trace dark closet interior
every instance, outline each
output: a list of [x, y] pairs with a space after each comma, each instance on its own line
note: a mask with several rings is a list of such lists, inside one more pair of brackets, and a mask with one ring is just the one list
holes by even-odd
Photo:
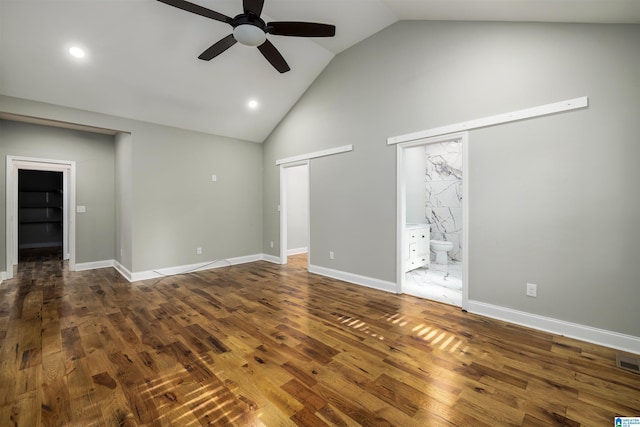
[[35, 254], [47, 254], [61, 257], [63, 246], [63, 173], [54, 171], [24, 170], [20, 169], [18, 173], [18, 235], [19, 261], [23, 261]]

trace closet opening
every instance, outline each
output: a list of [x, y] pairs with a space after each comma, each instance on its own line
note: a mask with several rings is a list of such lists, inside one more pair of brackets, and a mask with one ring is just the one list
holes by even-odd
[[18, 169], [18, 263], [34, 261], [59, 260], [63, 259], [64, 215], [64, 198], [63, 173], [59, 171], [53, 171]]
[[6, 156], [6, 279], [14, 278], [14, 270], [19, 261], [25, 261], [26, 257], [37, 252], [56, 251], [63, 260], [68, 260], [69, 271], [75, 271], [75, 215], [73, 211], [75, 204], [75, 180], [76, 170], [74, 161], [43, 159], [27, 157]]

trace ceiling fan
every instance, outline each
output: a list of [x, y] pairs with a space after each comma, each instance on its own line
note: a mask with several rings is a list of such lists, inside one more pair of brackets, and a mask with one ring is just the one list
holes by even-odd
[[327, 24], [304, 22], [286, 21], [265, 23], [260, 17], [265, 0], [243, 0], [244, 13], [238, 15], [232, 18], [201, 6], [184, 0], [157, 0], [168, 5], [218, 21], [226, 23], [233, 27], [233, 33], [215, 43], [198, 56], [199, 59], [209, 61], [224, 52], [237, 42], [249, 46], [256, 46], [265, 58], [271, 63], [273, 67], [281, 73], [289, 71], [290, 67], [275, 46], [266, 38], [266, 34], [286, 36], [311, 37], [333, 37], [335, 33], [335, 26]]

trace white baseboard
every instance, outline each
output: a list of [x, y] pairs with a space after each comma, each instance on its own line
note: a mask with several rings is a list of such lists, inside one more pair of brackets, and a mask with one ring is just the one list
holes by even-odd
[[116, 260], [113, 267], [126, 279], [130, 282], [132, 281], [131, 276], [132, 278], [132, 274], [129, 270]]
[[469, 300], [467, 306], [467, 310], [472, 313], [552, 333], [628, 352], [635, 354], [640, 354], [640, 337], [633, 336], [573, 323], [498, 306], [476, 301]]
[[309, 272], [345, 281], [346, 282], [352, 283], [388, 292], [396, 293], [396, 283], [385, 281], [369, 277], [331, 269], [314, 265], [309, 265]]
[[281, 264], [281, 258], [279, 257], [267, 254], [262, 254], [262, 260], [273, 263], [277, 264]]
[[2, 271], [1, 273], [0, 271], [0, 283], [1, 285], [2, 281], [6, 280], [6, 271]]
[[238, 257], [222, 260], [186, 265], [158, 269], [149, 271], [137, 272], [132, 272], [115, 260], [113, 267], [126, 279], [131, 282], [186, 273], [187, 272], [199, 271], [252, 262], [262, 260], [275, 263], [280, 265], [280, 258], [265, 254], [258, 254], [248, 256]]
[[115, 260], [105, 260], [101, 261], [97, 261], [84, 263], [75, 263], [75, 271], [80, 271], [96, 269], [103, 268], [114, 267], [115, 263]]
[[302, 248], [288, 249], [287, 251], [287, 255], [293, 255], [304, 254], [308, 253], [308, 247], [300, 247]]
[[162, 268], [139, 272], [131, 272], [119, 263], [114, 266], [125, 278], [131, 282], [181, 274], [224, 267], [231, 265], [243, 264], [263, 260], [268, 260], [264, 254], [251, 255], [205, 262], [193, 264]]

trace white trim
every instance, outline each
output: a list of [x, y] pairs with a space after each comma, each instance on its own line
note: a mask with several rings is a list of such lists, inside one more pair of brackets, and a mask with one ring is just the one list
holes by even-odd
[[5, 280], [7, 279], [6, 275], [6, 271], [1, 271], [0, 274], [0, 284]]
[[584, 108], [588, 106], [588, 96], [576, 98], [558, 102], [520, 110], [459, 123], [388, 138], [386, 143], [389, 145], [413, 141], [421, 139], [475, 129], [516, 121]]
[[469, 221], [470, 215], [469, 210], [472, 191], [471, 192], [472, 185], [470, 181], [469, 167], [470, 163], [469, 154], [469, 136], [468, 132], [463, 132], [461, 140], [462, 145], [463, 167], [463, 191], [462, 206], [463, 222], [462, 245], [462, 256], [463, 260], [462, 267], [462, 272], [463, 276], [462, 281], [462, 298], [461, 307], [463, 310], [467, 309], [469, 296], [469, 266], [470, 262], [469, 253]]
[[193, 272], [220, 268], [232, 265], [248, 263], [258, 261], [262, 259], [261, 254], [232, 258], [228, 259], [214, 260], [207, 262], [198, 263], [187, 265], [177, 266], [139, 272], [131, 273], [131, 282], [169, 276], [184, 274]]
[[232, 258], [222, 259], [186, 265], [169, 267], [139, 272], [129, 272], [125, 267], [118, 263], [113, 266], [122, 274], [124, 270], [123, 276], [132, 282], [162, 277], [189, 273], [193, 272], [220, 268], [228, 266], [253, 262], [263, 260], [263, 254], [250, 255]]
[[463, 132], [403, 143], [396, 145], [396, 157], [397, 209], [396, 260], [396, 293], [401, 293], [405, 281], [404, 260], [406, 217], [406, 190], [405, 167], [405, 149], [414, 147], [446, 142], [459, 141], [462, 145], [463, 169], [463, 180], [462, 184], [464, 191], [462, 209], [463, 216], [462, 231], [462, 266], [463, 270], [461, 308], [466, 309], [468, 298], [469, 242], [469, 179], [468, 132]]
[[181, 274], [189, 272], [200, 271], [219, 268], [228, 266], [253, 262], [258, 261], [264, 261], [276, 264], [280, 264], [280, 259], [271, 255], [265, 254], [258, 254], [254, 255], [233, 258], [195, 264], [172, 267], [134, 273], [130, 271], [118, 261], [114, 261], [113, 267], [126, 279], [131, 282]]
[[7, 155], [6, 160], [6, 188], [5, 192], [6, 202], [6, 223], [5, 227], [6, 245], [6, 275], [8, 280], [13, 277], [13, 267], [18, 261], [18, 245], [17, 238], [18, 232], [17, 225], [18, 193], [17, 189], [18, 183], [17, 175], [19, 169], [58, 171], [63, 173], [63, 183], [64, 187], [63, 200], [64, 205], [63, 210], [64, 214], [63, 221], [63, 258], [69, 259], [69, 270], [74, 271], [76, 267], [75, 262], [75, 233], [76, 171], [76, 162], [72, 161], [15, 156]]
[[[282, 265], [287, 264], [289, 255], [288, 246], [288, 169], [294, 167], [307, 167], [307, 211], [308, 215], [307, 220], [307, 236], [309, 236], [308, 244], [310, 247], [310, 177], [309, 173], [310, 169], [309, 160], [304, 160], [280, 165], [280, 202], [279, 206], [280, 216], [280, 261]], [[307, 247], [305, 251], [308, 253], [310, 249]]]
[[262, 258], [262, 260], [268, 262], [277, 264], [281, 264], [281, 259], [278, 257], [272, 255], [266, 254], [261, 254]]
[[309, 272], [336, 279], [355, 284], [360, 285], [379, 290], [394, 293], [396, 293], [396, 283], [385, 281], [365, 276], [363, 276], [347, 272], [335, 270], [319, 266], [309, 264], [308, 272]]
[[78, 263], [76, 265], [76, 271], [83, 271], [97, 269], [106, 268], [115, 266], [115, 260], [111, 259], [113, 260], [93, 261], [94, 262]]
[[405, 273], [403, 268], [404, 262], [404, 231], [406, 227], [406, 180], [404, 167], [405, 161], [405, 145], [396, 145], [396, 228], [396, 280], [395, 293], [398, 294], [402, 293], [402, 288]]
[[123, 265], [118, 261], [114, 260], [114, 267], [127, 281], [132, 282], [132, 273]]
[[309, 153], [291, 157], [282, 159], [276, 160], [276, 166], [291, 163], [308, 160], [315, 158], [327, 156], [341, 153], [348, 152], [353, 150], [353, 144], [343, 146]]
[[640, 354], [640, 337], [633, 336], [610, 331], [551, 318], [489, 304], [478, 301], [468, 301], [468, 311], [472, 313], [556, 334], [636, 354]]
[[287, 251], [287, 255], [293, 255], [304, 254], [308, 253], [308, 248], [306, 247], [302, 247], [300, 248], [288, 249]]
[[115, 130], [86, 125], [76, 124], [78, 123], [65, 122], [57, 120], [49, 119], [5, 112], [0, 112], [0, 119], [2, 119], [14, 121], [40, 125], [90, 132], [108, 135], [114, 135], [119, 132]]

